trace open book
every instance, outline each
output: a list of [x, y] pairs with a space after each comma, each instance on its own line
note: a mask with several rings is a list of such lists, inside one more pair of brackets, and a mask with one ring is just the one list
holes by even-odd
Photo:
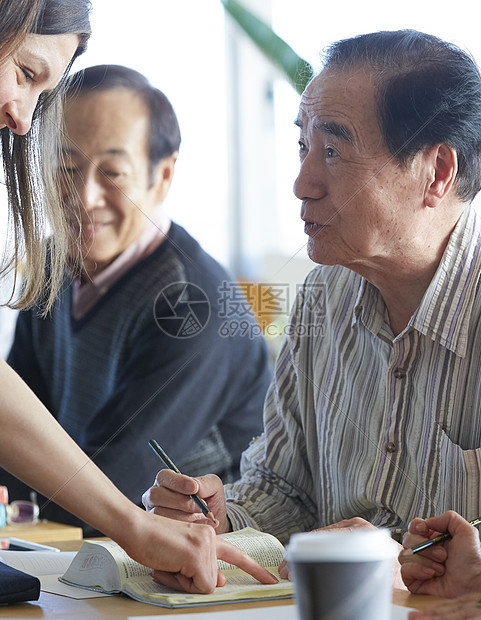
[[[218, 588], [211, 594], [191, 594], [177, 591], [153, 582], [150, 569], [135, 562], [113, 541], [87, 541], [82, 546], [66, 572], [60, 580], [67, 584], [98, 591], [110, 593], [124, 593], [139, 601], [167, 607], [181, 607], [238, 601], [292, 597], [293, 591], [292, 582], [283, 579], [274, 585], [264, 585], [235, 566], [219, 561], [219, 567], [225, 574], [227, 581], [226, 585]], [[245, 551], [258, 562], [278, 577], [278, 567], [284, 555], [284, 547], [275, 537], [249, 528], [221, 536]]]

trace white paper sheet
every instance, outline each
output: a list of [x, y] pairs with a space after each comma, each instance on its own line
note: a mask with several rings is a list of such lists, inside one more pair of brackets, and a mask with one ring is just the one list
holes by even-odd
[[[179, 620], [197, 620], [258, 620], [260, 613], [262, 614], [262, 620], [298, 620], [295, 605], [284, 605], [280, 606], [276, 606], [228, 611], [222, 611], [199, 613], [194, 615], [190, 614], [165, 614], [161, 616], [147, 616], [141, 617], [137, 616], [128, 618], [128, 620], [150, 620], [172, 618]], [[392, 605], [392, 611], [391, 620], [407, 620], [409, 612], [414, 609]]]
[[44, 575], [39, 577], [41, 584], [41, 589], [42, 591], [67, 597], [75, 599], [81, 599], [105, 597], [112, 596], [112, 595], [102, 593], [83, 589], [70, 586], [59, 581], [57, 575]]
[[77, 552], [55, 552], [17, 551], [0, 551], [0, 559], [10, 566], [24, 572], [37, 577], [44, 575], [59, 575], [64, 573], [67, 569]]
[[65, 573], [73, 558], [77, 552], [57, 552], [13, 551], [0, 551], [0, 560], [12, 567], [31, 575], [38, 577], [41, 583], [41, 590], [51, 593], [66, 596], [77, 599], [105, 597], [110, 595], [86, 590], [69, 586], [58, 581], [58, 577]]

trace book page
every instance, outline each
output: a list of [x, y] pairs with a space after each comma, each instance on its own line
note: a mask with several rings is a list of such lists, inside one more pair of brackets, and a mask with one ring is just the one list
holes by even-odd
[[62, 582], [75, 585], [77, 584], [87, 588], [98, 589], [108, 592], [119, 592], [121, 589], [121, 585], [118, 566], [114, 557], [110, 550], [106, 548], [106, 542], [90, 542], [88, 541], [84, 543], [65, 573], [61, 578]]
[[293, 583], [282, 579], [278, 584], [270, 585], [261, 584], [251, 576], [245, 574], [241, 580], [236, 577], [228, 576], [226, 585], [216, 588], [212, 594], [191, 594], [173, 590], [153, 582], [141, 581], [141, 578], [127, 583], [124, 591], [134, 599], [152, 604], [171, 607], [197, 605], [204, 605], [221, 602], [259, 599], [289, 597], [293, 596]]
[[[283, 546], [278, 539], [269, 534], [261, 532], [251, 528], [245, 528], [241, 530], [222, 535], [221, 537], [243, 550], [260, 564], [269, 569], [275, 570], [276, 574], [279, 565], [283, 559], [285, 551]], [[235, 571], [244, 574], [241, 570], [231, 564], [218, 560], [219, 569], [223, 572]]]
[[101, 546], [107, 550], [114, 560], [117, 565], [119, 573], [121, 586], [122, 586], [129, 580], [137, 577], [150, 576], [153, 570], [140, 564], [135, 561], [116, 543], [112, 541], [88, 541], [90, 545]]
[[152, 570], [134, 561], [119, 545], [112, 541], [90, 541], [86, 540], [62, 578], [62, 582], [94, 589], [101, 589], [110, 593], [123, 591], [128, 581], [139, 577], [143, 577], [152, 582], [151, 574]]

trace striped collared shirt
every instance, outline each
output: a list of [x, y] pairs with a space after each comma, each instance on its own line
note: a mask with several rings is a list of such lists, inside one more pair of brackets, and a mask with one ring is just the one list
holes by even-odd
[[266, 400], [263, 435], [252, 443], [243, 456], [243, 477], [238, 483], [226, 487], [228, 513], [235, 530], [247, 524], [271, 532], [285, 542], [291, 533], [331, 524], [358, 515], [378, 526], [404, 529], [414, 516], [431, 516], [453, 508], [469, 520], [481, 515], [481, 293], [478, 288], [481, 265], [481, 221], [474, 208], [468, 206], [450, 239], [440, 265], [419, 306], [405, 330], [396, 337], [391, 333], [386, 306], [378, 290], [359, 275], [341, 266], [318, 266], [309, 274], [292, 312], [287, 334], [277, 360], [275, 376]]

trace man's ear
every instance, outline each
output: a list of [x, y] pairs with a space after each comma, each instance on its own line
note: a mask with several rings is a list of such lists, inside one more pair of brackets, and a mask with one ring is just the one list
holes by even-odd
[[445, 144], [440, 144], [433, 147], [426, 152], [429, 168], [429, 176], [426, 183], [425, 192], [425, 206], [434, 208], [446, 197], [453, 187], [458, 168], [457, 155], [456, 151]]
[[169, 156], [163, 159], [157, 166], [154, 173], [153, 188], [156, 193], [156, 202], [160, 203], [164, 201], [167, 195], [171, 185], [174, 173], [175, 164], [178, 156], [178, 151], [176, 151]]

